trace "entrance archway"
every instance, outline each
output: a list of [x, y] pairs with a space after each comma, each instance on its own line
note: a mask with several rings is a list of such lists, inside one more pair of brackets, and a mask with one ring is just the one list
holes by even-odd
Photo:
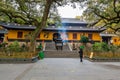
[[61, 38], [61, 34], [59, 33], [54, 33], [53, 36], [53, 41], [54, 41], [59, 38]]

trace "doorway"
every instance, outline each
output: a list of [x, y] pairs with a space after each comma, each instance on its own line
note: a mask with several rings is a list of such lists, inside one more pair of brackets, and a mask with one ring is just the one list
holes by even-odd
[[108, 44], [110, 43], [111, 37], [112, 36], [102, 36], [102, 41]]
[[3, 42], [4, 36], [4, 34], [0, 34], [0, 43]]
[[55, 41], [57, 39], [61, 38], [61, 34], [59, 33], [54, 33], [53, 36], [53, 41]]

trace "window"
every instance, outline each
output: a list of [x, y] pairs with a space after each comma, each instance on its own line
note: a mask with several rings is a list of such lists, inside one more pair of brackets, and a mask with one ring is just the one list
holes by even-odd
[[44, 33], [44, 38], [48, 38], [49, 37], [49, 33], [47, 32]]
[[73, 39], [77, 39], [77, 33], [73, 33]]
[[40, 38], [40, 34], [36, 37], [39, 39]]
[[117, 42], [117, 39], [114, 39], [114, 42]]
[[18, 32], [17, 34], [17, 38], [22, 38], [23, 34], [23, 32]]
[[88, 38], [91, 39], [92, 39], [92, 34], [88, 34]]

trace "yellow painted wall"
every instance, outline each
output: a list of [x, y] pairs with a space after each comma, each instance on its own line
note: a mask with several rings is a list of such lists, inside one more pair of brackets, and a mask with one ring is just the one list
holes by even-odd
[[23, 32], [23, 34], [22, 38], [19, 39], [25, 39], [25, 35], [29, 34], [31, 31], [21, 30], [9, 30], [7, 35], [8, 37], [8, 39], [17, 39], [17, 32]]
[[[87, 32], [86, 33], [84, 32], [85, 33], [79, 32], [71, 32], [67, 33], [69, 34], [69, 40], [73, 40], [73, 33], [76, 33], [77, 35], [77, 39], [74, 40], [80, 40], [81, 36], [83, 35], [88, 37], [88, 34], [91, 34], [91, 33]], [[101, 41], [101, 37], [100, 37], [99, 33], [92, 33], [92, 38], [92, 40], [99, 41]]]
[[[40, 38], [38, 39], [45, 40], [52, 40], [53, 36], [53, 32], [45, 31], [43, 33], [43, 30], [40, 34]], [[46, 37], [47, 36], [49, 37]]]
[[[7, 35], [6, 33], [6, 38], [8, 35], [8, 39], [17, 39], [17, 32], [23, 32], [23, 37], [20, 39], [25, 39], [25, 35], [29, 34], [31, 31], [21, 30], [9, 30]], [[80, 38], [83, 34], [84, 35], [88, 37], [88, 34], [91, 34], [88, 32], [85, 33], [84, 31], [84, 33], [80, 32], [68, 32], [66, 33], [68, 36], [68, 40], [80, 40]], [[43, 30], [40, 34], [39, 38], [36, 39], [47, 40], [52, 40], [53, 36], [53, 34], [56, 32], [44, 31], [43, 33]], [[100, 33], [92, 33], [92, 40], [99, 41], [101, 40], [101, 38], [99, 34]], [[77, 35], [77, 39], [73, 39], [73, 34], [76, 33]], [[48, 37], [45, 37], [46, 33]]]
[[120, 37], [116, 36], [112, 37], [112, 38], [114, 46], [115, 45], [116, 45], [120, 46]]
[[[24, 30], [10, 30], [7, 32], [9, 33], [4, 36], [9, 38], [7, 39], [18, 39], [17, 36], [18, 31], [19, 32], [23, 32], [23, 34], [22, 38], [18, 38], [21, 39], [25, 39], [25, 35], [26, 35], [32, 32], [30, 31], [26, 30], [28, 31]], [[53, 32], [45, 31], [46, 32], [41, 32], [39, 36], [40, 37], [36, 39], [40, 40], [38, 39], [45, 40], [52, 40], [53, 34]], [[48, 37], [45, 37], [45, 34], [48, 33]]]
[[68, 35], [68, 40], [73, 40], [71, 36], [73, 35], [73, 34], [69, 32]]
[[101, 37], [99, 33], [93, 33], [93, 38], [92, 39], [96, 41], [101, 41]]
[[[88, 32], [81, 33], [83, 32], [66, 32], [66, 33], [68, 36], [68, 40], [78, 40], [79, 41], [81, 36], [84, 35], [88, 37], [88, 34], [92, 34], [92, 40], [97, 41], [101, 41], [101, 35], [100, 37], [99, 33], [94, 33], [96, 32], [92, 33]], [[29, 34], [31, 31], [27, 30], [8, 30], [8, 34], [5, 34], [5, 36], [4, 41], [7, 42], [7, 36], [9, 40], [10, 39], [17, 39], [17, 32], [23, 32], [23, 37], [19, 39], [23, 39], [24, 40], [25, 39], [25, 35]], [[57, 32], [43, 31], [40, 33], [39, 39], [38, 37], [37, 40], [52, 40], [53, 38], [53, 34]], [[116, 37], [111, 38], [113, 39], [113, 44], [118, 45], [120, 45], [120, 37], [114, 36]], [[77, 35], [77, 39], [73, 39], [73, 33], [76, 33]], [[47, 34], [48, 37], [44, 36]], [[116, 39], [116, 43], [115, 41]]]
[[[19, 30], [9, 30], [7, 35], [5, 36], [8, 36], [9, 39], [17, 39], [17, 32], [23, 32], [23, 37], [20, 39], [25, 39], [25, 35], [29, 34], [31, 31]], [[85, 33], [79, 32], [68, 32], [66, 33], [68, 36], [68, 40], [80, 40], [80, 38], [83, 34], [85, 34], [83, 35], [88, 37], [88, 34], [91, 34], [87, 32], [86, 33], [84, 32]], [[43, 33], [43, 30], [40, 34], [39, 38], [36, 39], [47, 40], [52, 40], [53, 36], [53, 35], [55, 32], [44, 31]], [[101, 40], [101, 38], [99, 34], [100, 33], [92, 33], [93, 37], [92, 35], [92, 40], [99, 41]], [[73, 39], [73, 34], [76, 33], [77, 35], [77, 39]], [[48, 37], [45, 37], [46, 33]]]

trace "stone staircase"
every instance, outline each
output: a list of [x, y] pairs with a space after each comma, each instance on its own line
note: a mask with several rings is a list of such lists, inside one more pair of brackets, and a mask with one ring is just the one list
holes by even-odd
[[70, 43], [67, 43], [63, 44], [63, 50], [56, 50], [55, 45], [55, 43], [53, 42], [47, 42], [45, 46], [44, 54], [45, 52], [45, 58], [74, 58], [79, 57], [78, 51], [71, 51], [69, 44]]
[[[45, 46], [45, 51], [56, 51], [55, 44], [54, 42], [47, 42]], [[64, 43], [63, 46], [63, 50], [61, 51], [70, 51], [70, 49], [68, 45], [68, 43]]]

